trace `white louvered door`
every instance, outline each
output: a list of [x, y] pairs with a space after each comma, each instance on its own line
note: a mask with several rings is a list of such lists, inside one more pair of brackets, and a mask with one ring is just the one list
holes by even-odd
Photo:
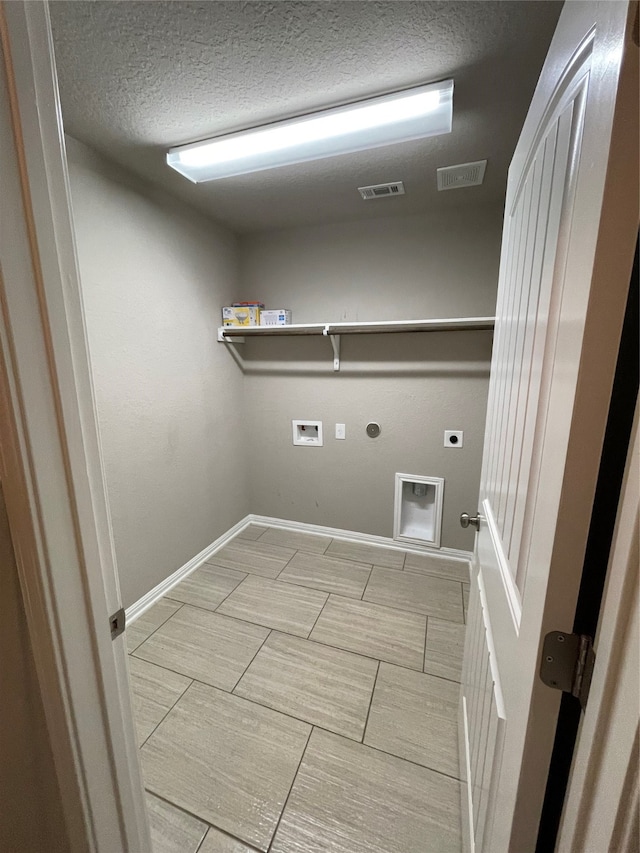
[[630, 12], [626, 2], [566, 3], [509, 172], [479, 510], [480, 521], [471, 586], [461, 701], [461, 770], [467, 782], [463, 805], [465, 846], [477, 853], [526, 853], [534, 850], [560, 695], [541, 684], [537, 675], [541, 637], [550, 630], [571, 631], [630, 270], [637, 221], [624, 151], [634, 130], [614, 113], [627, 97], [621, 66]]

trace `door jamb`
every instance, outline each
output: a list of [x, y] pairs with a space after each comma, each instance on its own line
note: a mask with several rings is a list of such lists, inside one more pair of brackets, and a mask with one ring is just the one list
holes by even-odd
[[[573, 626], [574, 633], [595, 637], [601, 612], [610, 556], [614, 542], [614, 529], [622, 495], [628, 456], [631, 446], [633, 425], [637, 399], [639, 371], [637, 356], [639, 344], [638, 272], [640, 268], [637, 243], [604, 440], [580, 587]], [[562, 697], [538, 835], [537, 853], [544, 853], [555, 848], [575, 748], [582, 716], [580, 702], [572, 694], [564, 693]]]
[[591, 701], [582, 720], [556, 849], [561, 853], [578, 853], [585, 850], [637, 851], [639, 790], [637, 761], [638, 747], [638, 702], [639, 680], [638, 672], [639, 626], [638, 585], [640, 478], [638, 463], [640, 451], [638, 424], [640, 409], [636, 408], [632, 442], [630, 446], [608, 573], [601, 617], [596, 640], [598, 653], [591, 690]]
[[3, 213], [0, 234], [0, 467], [27, 622], [72, 852], [108, 850], [137, 851], [151, 848], [129, 693], [124, 636], [112, 643], [108, 615], [120, 600], [94, 402], [73, 233], [65, 154], [47, 2], [12, 1], [0, 4], [0, 38], [2, 49], [0, 107], [4, 116], [0, 157], [3, 180]]

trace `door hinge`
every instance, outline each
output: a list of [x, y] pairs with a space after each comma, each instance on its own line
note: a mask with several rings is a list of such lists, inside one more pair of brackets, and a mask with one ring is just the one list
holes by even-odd
[[540, 669], [540, 678], [548, 686], [570, 693], [578, 699], [583, 710], [586, 705], [592, 677], [595, 660], [592, 638], [586, 635], [572, 634], [555, 631], [547, 634], [544, 639]]
[[111, 639], [114, 640], [122, 634], [125, 629], [126, 617], [124, 608], [122, 608], [110, 616], [109, 620], [111, 632]]

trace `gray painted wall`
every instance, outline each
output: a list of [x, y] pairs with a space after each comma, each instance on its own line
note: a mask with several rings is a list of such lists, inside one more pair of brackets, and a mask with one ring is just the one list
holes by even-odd
[[[276, 308], [287, 307], [293, 309], [293, 322], [308, 322], [352, 320], [390, 320], [491, 315], [495, 308], [502, 216], [502, 207], [467, 211], [461, 206], [458, 210], [426, 215], [354, 222], [259, 233], [240, 238], [240, 267], [243, 298], [258, 298]], [[384, 205], [384, 199], [377, 199], [367, 203]], [[456, 192], [474, 192], [469, 189]]]
[[[252, 341], [236, 349], [244, 364], [241, 370], [233, 349], [214, 340], [221, 306], [235, 299], [261, 298], [273, 307], [291, 307], [295, 321], [401, 319], [492, 314], [494, 310], [502, 211], [372, 221], [263, 233], [238, 239], [168, 196], [145, 185], [70, 138], [68, 156], [89, 341], [123, 603], [128, 607], [249, 512], [381, 535], [392, 536], [394, 473], [438, 475], [446, 479], [442, 545], [471, 550], [474, 535], [458, 527], [458, 513], [476, 509], [492, 335], [485, 333], [343, 337], [341, 373], [333, 374], [329, 342], [312, 338]], [[324, 448], [293, 447], [291, 437], [292, 418], [323, 419], [326, 439]], [[463, 449], [444, 449], [443, 430], [448, 428], [465, 430]], [[380, 421], [383, 435], [372, 441], [363, 431], [368, 420]], [[335, 422], [347, 423], [347, 441], [333, 438]]]
[[0, 646], [2, 650], [1, 676], [2, 694], [0, 738], [0, 798], [2, 815], [0, 819], [0, 851], [49, 851], [53, 853], [66, 853], [70, 850], [62, 808], [61, 794], [58, 785], [28, 631], [2, 489], [0, 483]]
[[74, 140], [67, 140], [72, 197], [88, 335], [123, 604], [128, 607], [248, 513], [241, 457], [242, 374], [215, 339], [220, 307], [237, 295], [237, 243], [234, 236], [170, 197], [114, 167]]
[[[316, 338], [262, 339], [237, 347], [245, 366], [245, 430], [250, 506], [255, 513], [387, 536], [393, 533], [394, 476], [396, 472], [445, 477], [442, 546], [472, 550], [473, 532], [459, 528], [459, 513], [476, 509], [479, 483], [492, 335], [481, 332], [343, 337], [341, 373], [333, 374], [330, 342]], [[503, 210], [493, 207], [483, 215], [459, 213], [445, 217], [414, 217], [289, 230], [248, 236], [240, 240], [241, 298], [260, 298], [272, 307], [292, 308], [294, 322], [397, 319], [490, 315], [494, 312]], [[291, 419], [322, 419], [326, 436], [322, 449], [292, 445]], [[443, 429], [464, 429], [464, 447], [454, 450], [443, 447]], [[383, 431], [378, 439], [367, 438], [364, 427], [370, 419], [380, 423]], [[346, 423], [347, 440], [334, 439], [334, 423]]]

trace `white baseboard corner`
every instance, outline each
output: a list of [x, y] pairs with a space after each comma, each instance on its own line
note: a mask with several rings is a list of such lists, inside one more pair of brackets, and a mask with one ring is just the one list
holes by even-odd
[[251, 524], [261, 525], [290, 531], [305, 532], [312, 534], [329, 536], [351, 542], [361, 542], [376, 546], [419, 554], [429, 554], [435, 557], [439, 556], [469, 562], [473, 556], [471, 552], [447, 548], [422, 547], [400, 543], [390, 538], [301, 522], [249, 514], [132, 605], [126, 609], [126, 624], [130, 625], [170, 590], [203, 564], [240, 532]]
[[126, 616], [125, 624], [129, 625], [180, 582], [203, 564], [230, 541], [234, 537], [251, 523], [251, 516], [246, 516], [168, 577], [124, 611]]

